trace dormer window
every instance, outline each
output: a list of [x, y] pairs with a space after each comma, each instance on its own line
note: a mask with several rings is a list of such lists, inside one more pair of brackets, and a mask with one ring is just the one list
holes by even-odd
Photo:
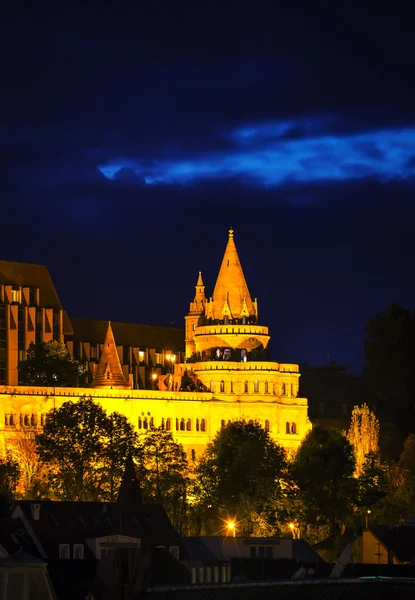
[[107, 380], [111, 379], [110, 378], [110, 373], [108, 370], [107, 375]]
[[62, 559], [70, 559], [70, 548], [69, 544], [59, 544], [59, 558]]

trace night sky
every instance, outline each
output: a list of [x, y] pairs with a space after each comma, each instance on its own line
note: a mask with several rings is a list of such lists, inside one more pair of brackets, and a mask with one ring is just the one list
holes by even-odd
[[36, 12], [17, 2], [1, 19], [2, 70], [1, 107], [1, 259], [47, 264], [65, 309], [71, 316], [182, 326], [200, 269], [211, 296], [231, 225], [235, 230], [235, 239], [252, 297], [258, 297], [260, 321], [270, 327], [274, 360], [327, 365], [327, 355], [358, 373], [363, 364], [363, 331], [366, 320], [393, 302], [412, 308], [415, 289], [414, 269], [415, 67], [413, 16], [394, 3], [382, 14], [356, 2], [331, 2], [318, 11], [315, 3], [306, 1], [263, 3], [262, 7], [279, 6], [256, 13], [261, 3], [248, 3], [246, 13], [239, 3], [225, 3], [218, 12], [207, 4], [154, 3], [154, 13], [137, 1], [135, 10], [122, 3], [86, 3], [82, 9], [63, 3]]

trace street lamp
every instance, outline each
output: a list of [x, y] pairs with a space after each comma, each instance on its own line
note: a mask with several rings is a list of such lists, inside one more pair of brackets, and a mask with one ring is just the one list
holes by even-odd
[[368, 529], [368, 520], [370, 513], [371, 515], [371, 511], [369, 508], [366, 512], [366, 529]]
[[156, 373], [152, 373], [151, 377], [152, 381], [152, 388], [154, 391], [155, 387], [155, 383], [157, 379], [157, 375]]
[[165, 354], [165, 358], [166, 360], [169, 364], [169, 372], [173, 371], [173, 367], [176, 359], [176, 355], [172, 353], [169, 352]]
[[292, 532], [293, 538], [294, 540], [295, 538], [295, 524], [291, 522], [291, 523], [288, 524], [288, 526]]

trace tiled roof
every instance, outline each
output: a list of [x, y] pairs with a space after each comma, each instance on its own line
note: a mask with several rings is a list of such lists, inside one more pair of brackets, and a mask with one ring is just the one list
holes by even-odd
[[133, 516], [128, 513], [128, 517], [120, 513], [120, 507], [118, 503], [81, 502], [67, 502], [41, 501], [39, 520], [33, 520], [29, 501], [19, 501], [15, 505], [20, 506], [38, 538], [48, 553], [57, 553], [57, 544], [62, 543], [74, 544], [81, 543], [86, 539], [119, 534], [122, 530], [123, 535], [140, 538], [143, 545], [151, 548], [159, 545], [172, 546], [179, 546], [181, 556], [184, 550], [180, 536], [173, 527], [163, 507], [158, 504], [144, 504], [137, 505]]
[[[184, 329], [168, 327], [117, 322], [110, 321], [117, 346], [118, 345], [165, 350], [169, 350], [173, 352], [184, 351]], [[75, 341], [89, 342], [103, 345], [108, 325], [108, 321], [97, 320], [82, 318], [74, 318], [70, 317], [74, 332], [73, 336]]]
[[276, 582], [260, 582], [249, 584], [237, 584], [201, 586], [161, 587], [149, 590], [142, 600], [350, 600], [407, 600], [415, 597], [415, 580], [389, 579], [374, 578], [365, 580], [319, 580]]
[[20, 519], [13, 519], [9, 516], [0, 518], [0, 545], [10, 554], [17, 552], [22, 547], [24, 551], [29, 553], [29, 554], [37, 556], [38, 554], [36, 547], [32, 539], [26, 530], [24, 525]]
[[60, 309], [62, 308], [55, 288], [49, 273], [47, 267], [43, 265], [27, 263], [7, 261], [0, 261], [0, 284], [9, 285], [13, 285], [25, 287], [36, 287], [40, 289], [40, 305], [44, 307]]

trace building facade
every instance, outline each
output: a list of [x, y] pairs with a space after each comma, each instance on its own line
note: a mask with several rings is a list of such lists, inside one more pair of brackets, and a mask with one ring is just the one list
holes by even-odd
[[[269, 432], [273, 439], [288, 449], [295, 450], [310, 429], [307, 400], [299, 395], [299, 366], [294, 364], [282, 364], [269, 360], [267, 347], [270, 338], [267, 327], [259, 322], [257, 300], [251, 298], [234, 240], [235, 233], [231, 230], [212, 297], [207, 298], [201, 272], [197, 280], [195, 295], [185, 319], [185, 353], [181, 352], [176, 330], [170, 331], [167, 343], [160, 335], [157, 347], [153, 349], [143, 346], [130, 344], [129, 361], [139, 364], [146, 361], [139, 390], [137, 379], [129, 366], [125, 364], [124, 349], [120, 352], [115, 324], [106, 323], [101, 329], [101, 338], [94, 337], [95, 350], [93, 354], [91, 339], [83, 342], [76, 338], [73, 326], [65, 339], [72, 354], [91, 367], [91, 382], [88, 388], [43, 388], [12, 385], [0, 387], [0, 431], [5, 451], [8, 441], [21, 429], [41, 427], [48, 411], [66, 401], [88, 396], [100, 403], [108, 412], [117, 411], [127, 416], [140, 433], [157, 426], [171, 431], [177, 441], [183, 444], [189, 458], [196, 459], [219, 430], [232, 420], [241, 419], [258, 422]], [[74, 344], [87, 355], [77, 357]]]

